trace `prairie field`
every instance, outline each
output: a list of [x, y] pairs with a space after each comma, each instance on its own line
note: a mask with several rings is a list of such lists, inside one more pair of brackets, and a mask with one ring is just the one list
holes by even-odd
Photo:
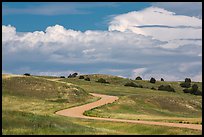
[[[90, 93], [97, 93], [117, 96], [120, 98], [113, 103], [104, 105], [87, 111], [83, 115], [98, 117], [124, 119], [136, 120], [157, 121], [190, 124], [202, 124], [202, 96], [193, 95], [188, 93], [183, 93], [183, 88], [178, 85], [182, 82], [156, 81], [155, 85], [146, 80], [132, 80], [114, 76], [97, 74], [89, 75], [84, 75], [84, 77], [89, 77], [91, 81], [87, 81], [78, 77], [72, 78], [63, 78], [47, 76], [32, 76], [14, 75], [2, 74], [2, 133], [6, 135], [9, 134], [53, 134], [57, 135], [64, 134], [70, 134], [74, 135], [81, 134], [126, 134], [159, 135], [187, 135], [191, 134], [196, 135], [201, 135], [202, 131], [192, 129], [151, 125], [116, 122], [102, 121], [78, 118], [74, 118], [56, 115], [55, 112], [59, 110], [93, 102], [100, 99], [89, 94]], [[166, 85], [170, 84], [175, 90], [175, 92], [161, 91], [156, 89], [162, 84]], [[143, 86], [143, 88], [133, 87], [127, 87], [123, 85], [128, 82], [134, 82]], [[108, 84], [96, 82], [99, 78], [103, 78], [110, 83]], [[200, 91], [202, 91], [202, 82], [196, 82]], [[151, 90], [152, 86], [157, 90]]]

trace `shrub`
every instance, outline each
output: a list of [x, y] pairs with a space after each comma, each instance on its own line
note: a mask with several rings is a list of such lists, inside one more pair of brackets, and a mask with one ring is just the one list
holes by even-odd
[[142, 80], [142, 79], [139, 75], [138, 78], [137, 76], [135, 80]]
[[72, 73], [74, 74], [69, 74], [68, 78], [73, 78], [77, 76], [79, 74], [77, 73]]
[[151, 78], [150, 81], [150, 83], [155, 83], [156, 81], [156, 79], [155, 78]]
[[84, 76], [79, 76], [79, 79], [84, 79]]
[[90, 78], [88, 77], [83, 80], [90, 81]]
[[197, 90], [198, 92], [198, 88], [197, 84], [193, 84], [192, 86], [192, 90], [196, 92]]
[[99, 80], [95, 82], [104, 83], [108, 83], [108, 84], [110, 83], [105, 80], [106, 79], [100, 78], [101, 79], [97, 79]]
[[28, 73], [23, 74], [26, 76], [30, 76], [30, 74]]
[[195, 83], [194, 85], [193, 83], [192, 88], [188, 89], [187, 88], [183, 90], [184, 93], [188, 93], [196, 95], [198, 95], [202, 96], [202, 92], [198, 90], [198, 87]]
[[190, 89], [187, 88], [182, 91], [185, 93], [190, 93]]
[[163, 77], [162, 79], [161, 77], [161, 81], [164, 81]]
[[153, 87], [150, 89], [155, 90], [157, 89]]
[[66, 78], [71, 78], [72, 76], [70, 73], [69, 76]]
[[193, 84], [191, 90], [191, 92], [189, 93], [196, 95], [202, 95], [202, 92], [198, 90], [198, 88], [197, 84]]
[[202, 96], [202, 92], [198, 90], [199, 91], [194, 92], [194, 95], [198, 95]]
[[191, 84], [190, 82], [184, 82], [180, 83], [180, 86], [184, 88], [188, 88], [192, 85]]
[[143, 86], [141, 85], [137, 86], [140, 88], [143, 88]]
[[137, 87], [139, 86], [133, 82], [127, 82], [124, 86]]
[[60, 78], [65, 78], [65, 76], [60, 76]]
[[189, 78], [185, 78], [185, 82], [190, 82], [191, 84], [191, 79]]
[[171, 92], [175, 92], [174, 88], [173, 88], [169, 85], [167, 85], [163, 86], [165, 85], [160, 85], [158, 88], [158, 90], [168, 91]]

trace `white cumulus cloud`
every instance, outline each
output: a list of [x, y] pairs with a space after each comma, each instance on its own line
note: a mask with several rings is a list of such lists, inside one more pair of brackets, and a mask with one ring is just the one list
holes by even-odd
[[168, 42], [160, 47], [164, 48], [177, 48], [177, 47], [192, 43], [196, 43], [198, 45], [202, 45], [202, 19], [197, 18], [183, 15], [177, 15], [173, 12], [168, 11], [164, 9], [156, 7], [150, 7], [140, 11], [134, 11], [127, 13], [115, 16], [111, 22], [110, 21], [109, 31], [119, 31], [121, 32], [130, 31], [137, 34], [141, 34], [145, 36], [151, 36], [152, 38]]

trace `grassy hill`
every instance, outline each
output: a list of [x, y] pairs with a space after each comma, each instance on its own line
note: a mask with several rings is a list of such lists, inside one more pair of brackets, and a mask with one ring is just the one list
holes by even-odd
[[[85, 114], [90, 116], [107, 117], [113, 118], [132, 119], [148, 120], [159, 121], [164, 121], [180, 123], [180, 122], [187, 123], [195, 123], [200, 124], [202, 116], [202, 97], [182, 92], [183, 88], [180, 85], [181, 82], [174, 82], [158, 81], [154, 84], [146, 80], [132, 80], [108, 75], [99, 75], [93, 74], [95, 75], [84, 75], [85, 77], [89, 77], [92, 81], [86, 81], [77, 77], [76, 78], [62, 79], [62, 81], [71, 82], [71, 83], [80, 85], [84, 89], [89, 92], [95, 91], [94, 92], [106, 94], [119, 96], [121, 98], [113, 104], [110, 104], [100, 107], [94, 109], [86, 112]], [[170, 85], [174, 88], [176, 92], [172, 92], [155, 90], [150, 90], [153, 86], [156, 90], [161, 84], [166, 85]], [[138, 84], [143, 86], [143, 88], [127, 87], [123, 85], [128, 82], [134, 82]], [[107, 80], [110, 84], [99, 83], [95, 82], [98, 78], [103, 78]], [[202, 91], [202, 82], [191, 82], [198, 84], [200, 90]]]
[[54, 114], [55, 111], [75, 106], [94, 101], [98, 99], [92, 96], [82, 89], [74, 85], [52, 81], [47, 80], [43, 78], [39, 78], [31, 76], [13, 76], [3, 74], [2, 77], [3, 78], [2, 85], [2, 130], [3, 134], [64, 134], [70, 134], [73, 130], [79, 133], [89, 133], [93, 132], [93, 129], [78, 125], [71, 122], [64, 118], [60, 118]]
[[[102, 121], [83, 119], [59, 116], [54, 113], [59, 110], [95, 101], [99, 99], [88, 94], [90, 92], [106, 94], [119, 96], [119, 100], [111, 104], [96, 108], [85, 113], [86, 115], [103, 117], [107, 117], [127, 119], [138, 119], [173, 122], [194, 123], [200, 124], [202, 116], [202, 97], [183, 93], [179, 85], [180, 82], [163, 82], [163, 83], [175, 85], [176, 92], [174, 93], [165, 91], [151, 90], [152, 85], [156, 88], [161, 83], [157, 82], [153, 85], [147, 81], [136, 81], [108, 75], [100, 75], [96, 74], [92, 75], [84, 75], [85, 77], [89, 77], [92, 81], [86, 81], [78, 77], [74, 78], [63, 78], [44, 76], [34, 76], [12, 75], [8, 75], [2, 74], [2, 130], [3, 134], [202, 134], [202, 131], [180, 128], [156, 126], [115, 122]], [[144, 88], [125, 87], [124, 84], [129, 81], [133, 81], [137, 83], [142, 84]], [[105, 78], [110, 84], [94, 82], [100, 78]], [[202, 89], [202, 83], [198, 83], [200, 91]]]

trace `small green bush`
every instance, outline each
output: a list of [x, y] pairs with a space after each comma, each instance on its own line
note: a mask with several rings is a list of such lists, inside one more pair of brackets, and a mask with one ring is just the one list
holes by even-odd
[[155, 90], [157, 89], [153, 87], [150, 89]]
[[110, 83], [105, 80], [106, 79], [100, 78], [101, 79], [97, 79], [99, 80], [95, 82], [104, 83], [105, 83], [109, 84]]
[[90, 81], [90, 78], [88, 77], [83, 80]]
[[79, 79], [84, 79], [84, 76], [79, 76]]
[[184, 91], [182, 92], [186, 93], [190, 93], [190, 89], [187, 88], [182, 90]]
[[133, 82], [127, 82], [124, 86], [137, 87], [139, 86]]
[[143, 86], [141, 85], [137, 86], [140, 88], [143, 88]]
[[190, 88], [191, 87], [191, 83], [189, 82], [184, 82], [180, 83], [180, 86], [184, 88]]
[[167, 85], [163, 86], [165, 85], [160, 85], [158, 88], [158, 90], [168, 91], [171, 92], [175, 92], [174, 88], [173, 88], [169, 85]]
[[183, 92], [185, 93], [189, 93], [194, 95], [198, 95], [202, 96], [202, 92], [198, 90], [198, 86], [195, 84], [194, 83], [190, 89], [188, 88], [184, 89]]

